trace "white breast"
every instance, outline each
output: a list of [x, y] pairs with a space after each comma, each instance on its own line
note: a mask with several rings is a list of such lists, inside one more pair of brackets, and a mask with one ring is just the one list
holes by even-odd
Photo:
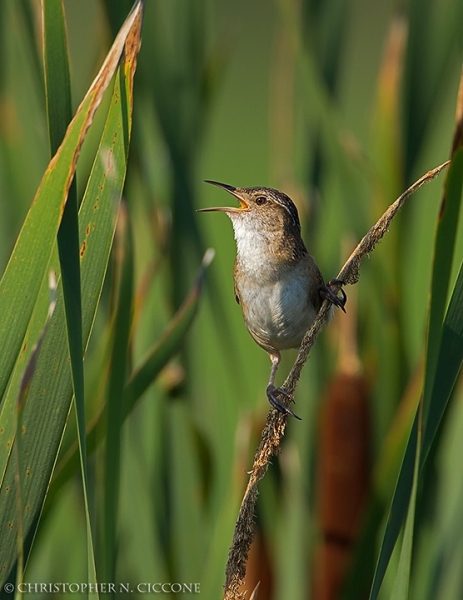
[[239, 219], [232, 219], [237, 243], [237, 259], [240, 275], [235, 277], [235, 281], [241, 301], [241, 305], [246, 326], [256, 342], [268, 351], [289, 349], [299, 347], [302, 337], [317, 316], [311, 300], [312, 294], [312, 283], [308, 280], [306, 267], [299, 263], [281, 265], [271, 251], [272, 245], [257, 227], [254, 231], [247, 222], [246, 227], [242, 227]]
[[250, 333], [259, 344], [268, 350], [281, 350], [299, 347], [302, 337], [317, 315], [310, 299], [310, 290], [307, 281], [298, 277], [296, 272], [288, 271], [283, 278], [276, 281], [269, 281], [265, 283], [261, 280], [254, 285], [239, 286], [239, 290], [245, 323]]

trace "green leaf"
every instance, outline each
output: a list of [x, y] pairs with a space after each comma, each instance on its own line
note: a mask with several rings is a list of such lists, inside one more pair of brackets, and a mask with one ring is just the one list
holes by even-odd
[[[87, 555], [88, 561], [87, 576], [89, 583], [96, 584], [96, 572], [91, 524], [89, 510], [87, 466], [85, 442], [85, 408], [84, 387], [82, 313], [79, 241], [78, 206], [76, 183], [75, 178], [70, 187], [60, 226], [58, 232], [58, 246], [60, 262], [73, 387], [77, 419], [87, 532]], [[54, 0], [45, 0], [43, 4], [45, 87], [46, 91], [48, 124], [51, 154], [55, 153], [65, 135], [66, 129], [72, 117], [70, 78], [63, 4]]]
[[[183, 340], [197, 313], [205, 272], [213, 256], [213, 251], [207, 250], [200, 271], [192, 288], [181, 306], [172, 319], [161, 337], [148, 352], [141, 364], [135, 369], [125, 387], [122, 404], [124, 419], [128, 416], [144, 393], [155, 380], [162, 369], [180, 348]], [[78, 450], [77, 445], [73, 444], [61, 461], [57, 465], [47, 501], [51, 502], [62, 487], [78, 469]], [[95, 417], [90, 424], [87, 431], [87, 448], [89, 453], [93, 452], [106, 434], [105, 411], [101, 410]]]
[[[133, 11], [113, 45], [103, 65], [81, 104], [68, 128], [63, 142], [47, 168], [16, 243], [0, 284], [0, 312], [2, 319], [0, 330], [0, 396], [3, 396], [24, 339], [44, 274], [51, 256], [68, 193], [75, 172], [76, 164], [83, 141], [104, 93], [115, 71], [127, 37], [137, 15], [137, 11]], [[141, 7], [141, 1], [137, 1], [136, 6]]]
[[[131, 123], [133, 78], [140, 41], [142, 3], [138, 1], [123, 29], [123, 36], [117, 39], [105, 62], [104, 74], [93, 83], [92, 89], [105, 85], [109, 79], [108, 65], [115, 66], [126, 39], [129, 38], [122, 67], [118, 70], [111, 103], [99, 148], [88, 183], [79, 215], [80, 251], [82, 274], [83, 326], [84, 346], [87, 344], [98, 304], [113, 238], [117, 212], [125, 177]], [[68, 351], [62, 290], [59, 286], [56, 309], [44, 341], [23, 414], [22, 442], [25, 471], [22, 475], [25, 501], [23, 519], [26, 557], [33, 540], [66, 423], [72, 397], [72, 387], [68, 362]], [[13, 580], [17, 554], [16, 549], [17, 525], [14, 480], [17, 464], [10, 450], [15, 436], [10, 424], [12, 419], [24, 359], [16, 364], [0, 416], [0, 467], [2, 471], [0, 497], [0, 547], [1, 581]], [[28, 331], [36, 331], [43, 321], [44, 294], [48, 291], [43, 283]], [[62, 148], [67, 146], [72, 123], [60, 150], [47, 171], [45, 181], [51, 193], [56, 186], [52, 175], [63, 154]], [[68, 158], [73, 163], [77, 155], [69, 149]], [[73, 170], [74, 166], [64, 163], [61, 167], [67, 171]], [[61, 181], [59, 172], [56, 176]]]
[[432, 288], [432, 298], [429, 329], [427, 365], [424, 394], [424, 428], [422, 466], [428, 454], [443, 415], [461, 365], [461, 303], [460, 305], [461, 268], [444, 322], [444, 316], [447, 300], [449, 282], [455, 243], [456, 230], [462, 197], [463, 177], [463, 146], [454, 153], [448, 173], [436, 240], [436, 255], [434, 264]]
[[[408, 598], [410, 579], [412, 556], [414, 529], [415, 517], [420, 459], [421, 441], [421, 428], [419, 425], [417, 434], [416, 443], [415, 461], [413, 475], [413, 482], [405, 525], [399, 562], [393, 589], [391, 600], [407, 600]], [[421, 421], [422, 415], [422, 405], [418, 410], [418, 420]]]
[[112, 348], [109, 370], [109, 379], [107, 393], [107, 431], [105, 451], [103, 525], [103, 581], [116, 581], [117, 540], [117, 520], [119, 501], [121, 446], [121, 429], [124, 419], [122, 398], [128, 370], [128, 358], [130, 334], [132, 322], [133, 284], [133, 243], [130, 220], [126, 206], [122, 203], [116, 233], [115, 256], [116, 260], [117, 298], [114, 321]]
[[51, 0], [44, 0], [42, 4], [43, 8], [43, 50], [46, 100], [47, 108], [49, 142], [52, 155], [56, 153], [65, 135], [66, 129], [72, 117], [71, 90], [66, 32], [63, 5], [61, 1]]
[[449, 402], [451, 394], [461, 369], [463, 358], [463, 261], [460, 269], [443, 325], [440, 348], [438, 355], [434, 383], [431, 394], [427, 426], [424, 433], [423, 443], [422, 466], [428, 454]]
[[[463, 147], [457, 148], [461, 127], [457, 125], [454, 144], [456, 148], [453, 154], [447, 177], [436, 236], [431, 296], [424, 391], [422, 400], [423, 420], [423, 450], [418, 457], [421, 471], [449, 400], [463, 357], [461, 299], [463, 281], [460, 273], [445, 320], [444, 315], [450, 281], [450, 274], [455, 245], [456, 227], [460, 208], [463, 178]], [[409, 510], [414, 511], [409, 505], [414, 483], [414, 465], [417, 451], [418, 417], [417, 412], [394, 493], [390, 512], [383, 538], [370, 594], [372, 600], [377, 598], [390, 559], [406, 515]]]
[[388, 516], [386, 528], [384, 532], [369, 598], [374, 600], [378, 597], [384, 576], [391, 556], [403, 524], [404, 516], [407, 511], [413, 487], [414, 473], [416, 458], [418, 434], [418, 425], [419, 413], [417, 410], [407, 445]]
[[[48, 327], [56, 305], [56, 280], [54, 272], [50, 270], [49, 279], [50, 298], [46, 322], [37, 342], [35, 344], [25, 369], [22, 377], [17, 402], [16, 427], [16, 442], [14, 446], [16, 466], [17, 529], [18, 555], [17, 560], [18, 564], [16, 582], [16, 589], [18, 590], [19, 584], [23, 583], [24, 565], [24, 541], [23, 528], [24, 494], [22, 478], [22, 472], [26, 471], [23, 458], [22, 437], [21, 433], [23, 426], [23, 412], [24, 404], [30, 388], [37, 364], [38, 358], [45, 336]], [[22, 598], [22, 592], [18, 591], [17, 597]]]

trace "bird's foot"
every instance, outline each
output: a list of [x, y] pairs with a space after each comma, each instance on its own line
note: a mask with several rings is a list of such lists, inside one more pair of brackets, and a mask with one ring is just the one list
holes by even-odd
[[341, 280], [337, 279], [333, 279], [326, 284], [320, 288], [320, 294], [323, 299], [327, 299], [334, 305], [340, 308], [346, 313], [345, 306], [347, 300], [347, 296], [342, 288], [339, 289], [339, 292], [341, 292], [341, 296], [337, 296], [338, 292], [333, 291], [332, 287], [337, 288], [345, 283]]
[[275, 409], [282, 413], [291, 415], [300, 421], [302, 419], [297, 415], [287, 406], [280, 401], [276, 395], [281, 394], [288, 398], [292, 401], [294, 401], [292, 397], [289, 393], [284, 390], [280, 388], [274, 387], [276, 386], [269, 384], [266, 391], [269, 402]]

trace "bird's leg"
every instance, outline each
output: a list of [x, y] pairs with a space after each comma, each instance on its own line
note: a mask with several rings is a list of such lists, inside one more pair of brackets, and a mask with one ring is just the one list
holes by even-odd
[[280, 360], [280, 353], [275, 354], [268, 354], [272, 362], [272, 366], [268, 385], [266, 391], [269, 402], [275, 409], [282, 413], [291, 415], [300, 420], [302, 419], [295, 414], [292, 410], [276, 398], [279, 393], [294, 401], [291, 395], [283, 389], [275, 387], [274, 382], [276, 373]]
[[333, 291], [332, 287], [337, 287], [344, 284], [344, 282], [338, 279], [331, 279], [327, 284], [323, 285], [320, 289], [320, 294], [323, 299], [327, 299], [334, 305], [340, 308], [345, 312], [345, 305], [347, 300], [347, 296], [342, 288], [339, 290], [341, 293], [341, 298]]

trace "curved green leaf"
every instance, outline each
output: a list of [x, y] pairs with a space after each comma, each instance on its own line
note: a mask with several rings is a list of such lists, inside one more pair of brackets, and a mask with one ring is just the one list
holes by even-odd
[[[115, 71], [129, 33], [138, 15], [137, 11], [133, 11], [114, 43], [103, 65], [81, 104], [68, 128], [63, 142], [47, 168], [16, 243], [0, 284], [0, 313], [2, 317], [0, 329], [0, 396], [3, 396], [22, 344], [44, 275], [51, 256], [68, 193], [75, 172], [76, 164], [84, 138], [91, 124], [96, 111]], [[137, 6], [141, 7], [141, 2], [137, 1]]]
[[[88, 341], [101, 291], [113, 238], [117, 212], [125, 177], [131, 123], [133, 78], [140, 41], [142, 2], [137, 2], [135, 11], [129, 19], [130, 26], [124, 26], [124, 37], [117, 40], [119, 55], [127, 39], [124, 62], [118, 73], [105, 126], [79, 215], [81, 269], [82, 273], [83, 327], [84, 345]], [[70, 407], [72, 392], [62, 290], [59, 286], [56, 308], [41, 349], [36, 370], [24, 408], [21, 445], [23, 450], [22, 480], [24, 484], [24, 510], [23, 519], [26, 557], [32, 543], [61, 441]], [[0, 467], [3, 471], [0, 493], [0, 556], [1, 586], [5, 580], [13, 581], [17, 552], [17, 523], [15, 489], [16, 460], [10, 450], [15, 436], [9, 426], [15, 409], [15, 400], [24, 363], [22, 359], [16, 363], [0, 417]], [[36, 332], [43, 321], [43, 293], [47, 288], [43, 285], [28, 330]], [[55, 186], [51, 168], [45, 178], [46, 186], [51, 186], [51, 194]], [[72, 163], [77, 154], [70, 152], [66, 155]], [[111, 63], [117, 59], [113, 49], [109, 55]], [[61, 149], [68, 144], [69, 131]], [[95, 87], [106, 81], [107, 73]], [[51, 167], [60, 161], [54, 160]]]
[[[181, 306], [170, 322], [160, 339], [148, 352], [142, 363], [132, 374], [125, 387], [122, 406], [124, 419], [128, 416], [142, 395], [155, 380], [159, 373], [179, 349], [184, 338], [193, 321], [198, 309], [205, 272], [213, 256], [212, 252], [208, 251], [204, 257], [201, 269], [191, 290]], [[78, 469], [79, 461], [77, 444], [73, 444], [55, 469], [54, 477], [50, 489], [48, 500], [52, 500], [61, 488]], [[93, 452], [106, 434], [105, 411], [101, 410], [94, 418], [87, 429], [87, 448], [89, 453]]]
[[[408, 520], [413, 523], [414, 501], [410, 505], [410, 500], [415, 480], [414, 471], [415, 460], [419, 461], [420, 473], [450, 398], [451, 393], [463, 359], [463, 314], [461, 310], [461, 303], [463, 291], [463, 276], [461, 271], [453, 291], [452, 298], [445, 319], [444, 316], [450, 282], [450, 275], [455, 246], [456, 228], [461, 202], [463, 179], [463, 160], [462, 117], [457, 121], [452, 158], [448, 171], [436, 235], [431, 295], [424, 390], [422, 398], [422, 408], [417, 411], [394, 493], [389, 516], [383, 538], [370, 594], [370, 599], [375, 600], [378, 596], [387, 567], [405, 518], [408, 512]], [[401, 579], [398, 589], [405, 590], [409, 584], [403, 580], [410, 572], [406, 564], [400, 575]], [[403, 542], [410, 547], [403, 555], [404, 562], [411, 560], [411, 531], [408, 538]], [[423, 452], [419, 445], [418, 430], [423, 426]]]

